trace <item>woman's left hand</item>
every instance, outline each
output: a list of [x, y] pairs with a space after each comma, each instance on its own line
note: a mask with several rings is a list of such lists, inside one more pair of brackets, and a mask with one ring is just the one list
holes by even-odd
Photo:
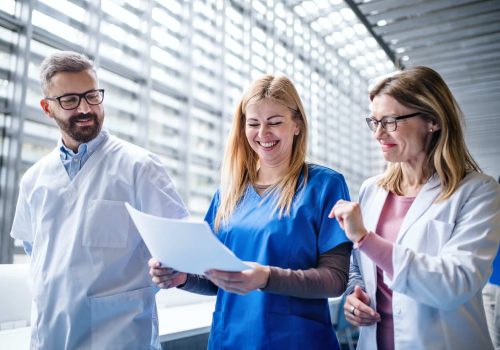
[[339, 200], [334, 206], [329, 214], [329, 218], [336, 218], [339, 223], [341, 227], [345, 232], [347, 236], [352, 242], [356, 243], [360, 241], [368, 232], [365, 227], [362, 218], [361, 209], [359, 203], [342, 200]]
[[267, 266], [263, 266], [253, 262], [247, 262], [255, 268], [236, 272], [232, 272], [217, 270], [208, 270], [205, 274], [214, 284], [226, 291], [242, 295], [257, 289], [263, 288], [267, 285], [270, 273], [270, 268]]

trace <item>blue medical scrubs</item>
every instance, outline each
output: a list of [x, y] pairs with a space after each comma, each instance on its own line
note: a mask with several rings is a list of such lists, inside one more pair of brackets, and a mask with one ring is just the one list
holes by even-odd
[[[306, 187], [295, 195], [290, 215], [278, 219], [278, 214], [274, 212], [275, 202], [273, 198], [262, 198], [250, 185], [228, 222], [217, 232], [218, 238], [241, 259], [245, 261], [254, 261], [264, 265], [276, 266], [286, 269], [308, 269], [317, 266], [319, 255], [348, 240], [335, 219], [329, 219], [328, 214], [338, 199], [349, 199], [349, 193], [343, 176], [333, 170], [317, 165], [308, 165], [309, 175]], [[242, 296], [219, 289], [209, 341], [208, 349], [287, 349], [338, 349], [339, 345], [331, 324], [327, 299], [307, 299], [256, 291]], [[220, 198], [217, 191], [205, 219], [213, 227], [214, 221]]]

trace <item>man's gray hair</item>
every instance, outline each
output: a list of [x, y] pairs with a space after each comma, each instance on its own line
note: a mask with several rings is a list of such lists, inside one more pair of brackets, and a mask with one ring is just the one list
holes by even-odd
[[44, 96], [48, 96], [51, 80], [56, 73], [63, 72], [73, 72], [78, 73], [87, 70], [92, 70], [97, 78], [96, 71], [93, 62], [83, 54], [71, 51], [58, 51], [46, 57], [43, 61], [40, 68], [40, 79], [42, 91]]

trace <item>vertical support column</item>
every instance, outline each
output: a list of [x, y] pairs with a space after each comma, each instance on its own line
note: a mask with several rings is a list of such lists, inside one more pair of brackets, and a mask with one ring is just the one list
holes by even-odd
[[146, 2], [146, 7], [143, 13], [142, 19], [143, 25], [146, 26], [143, 39], [143, 48], [141, 51], [141, 60], [142, 64], [141, 69], [141, 74], [142, 78], [140, 82], [141, 86], [140, 91], [140, 104], [141, 108], [138, 116], [139, 122], [137, 143], [146, 148], [149, 148], [149, 141], [151, 98], [152, 86], [151, 67], [152, 63], [151, 54], [152, 38], [151, 33], [153, 24], [152, 11], [155, 2], [151, 0]]
[[19, 177], [21, 169], [21, 152], [23, 140], [23, 130], [26, 95], [28, 84], [28, 71], [30, 59], [30, 48], [33, 30], [31, 21], [34, 4], [34, 0], [23, 0], [18, 2], [19, 7], [16, 8], [16, 14], [22, 24], [19, 33], [18, 42], [16, 46], [17, 54], [16, 64], [14, 69], [12, 82], [13, 86], [11, 103], [12, 103], [11, 125], [6, 126], [8, 131], [5, 138], [6, 148], [6, 156], [4, 164], [5, 175], [3, 178], [4, 182], [0, 184], [2, 194], [0, 220], [1, 225], [0, 232], [0, 263], [12, 263], [14, 247], [10, 232], [16, 205], [18, 190]]
[[89, 55], [93, 60], [96, 69], [98, 70], [100, 57], [98, 53], [101, 39], [101, 33], [100, 29], [103, 16], [101, 6], [101, 0], [90, 0], [87, 11], [87, 22], [88, 36], [87, 51]]
[[275, 32], [276, 32], [275, 23], [276, 19], [275, 4], [275, 0], [266, 0], [266, 9], [265, 22], [271, 23], [270, 30], [271, 31], [267, 36], [265, 45], [266, 47], [266, 59], [267, 69], [265, 74], [275, 74], [275, 41], [276, 37]]
[[[254, 11], [252, 6], [252, 2], [248, 2], [247, 8], [244, 8], [244, 11], [249, 11], [248, 16], [249, 19], [248, 22], [244, 21], [244, 27], [248, 28], [246, 37], [244, 31], [244, 38], [246, 38], [246, 42], [243, 47], [248, 49], [246, 55], [246, 61], [248, 74], [246, 84], [244, 85], [248, 85], [248, 82], [253, 80], [252, 73], [252, 59], [253, 51], [252, 47], [253, 35], [252, 31], [255, 24], [255, 20]], [[245, 14], [243, 12], [243, 18], [245, 18]]]
[[[194, 102], [193, 91], [193, 86], [194, 82], [193, 75], [193, 38], [194, 30], [193, 21], [194, 15], [193, 1], [183, 2], [184, 6], [184, 18], [188, 27], [184, 38], [186, 50], [186, 83], [186, 97], [187, 95], [186, 122], [184, 132], [185, 147], [184, 150], [184, 184], [179, 184], [178, 187], [183, 195], [183, 198], [188, 199], [190, 198], [191, 176], [190, 165], [192, 161], [192, 144], [191, 125], [193, 121], [193, 106]], [[190, 209], [190, 204], [188, 201], [187, 205]]]
[[[219, 154], [223, 155], [224, 153], [225, 142], [222, 140], [226, 140], [227, 136], [225, 133], [225, 126], [228, 122], [226, 117], [229, 113], [227, 99], [227, 90], [228, 82], [225, 74], [226, 66], [225, 60], [226, 52], [226, 14], [227, 0], [223, 0], [222, 2], [217, 2], [218, 7], [217, 12], [221, 14], [220, 19], [220, 55], [221, 55], [220, 59], [221, 97], [220, 95], [221, 116], [219, 128], [219, 138], [221, 141], [219, 145]], [[214, 180], [218, 184], [218, 178]], [[220, 175], [220, 171], [216, 174]]]

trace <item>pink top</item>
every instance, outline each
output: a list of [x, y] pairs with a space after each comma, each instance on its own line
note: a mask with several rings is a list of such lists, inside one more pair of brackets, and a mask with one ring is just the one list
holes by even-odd
[[396, 240], [399, 230], [407, 212], [416, 197], [408, 197], [398, 196], [390, 192], [387, 197], [376, 228], [376, 234], [368, 234], [357, 247], [366, 254], [377, 266], [377, 290], [376, 294], [377, 310], [381, 316], [381, 320], [377, 326], [377, 345], [379, 350], [390, 350], [394, 349], [394, 333], [392, 311], [392, 291], [383, 281], [383, 270], [392, 278], [393, 273], [392, 256], [393, 246]]

